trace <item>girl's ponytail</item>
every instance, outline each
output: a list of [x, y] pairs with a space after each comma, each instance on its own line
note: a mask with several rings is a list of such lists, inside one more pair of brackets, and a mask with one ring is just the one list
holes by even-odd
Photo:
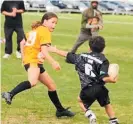
[[38, 27], [42, 25], [40, 21], [36, 21], [32, 23], [31, 26], [32, 29], [36, 29]]

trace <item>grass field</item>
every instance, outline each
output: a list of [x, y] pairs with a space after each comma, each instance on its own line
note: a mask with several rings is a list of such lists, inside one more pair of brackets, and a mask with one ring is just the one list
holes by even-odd
[[[50, 65], [45, 61], [44, 66], [51, 76], [52, 76], [56, 83], [59, 96], [64, 106], [67, 107], [71, 106], [72, 111], [76, 112], [76, 116], [73, 118], [69, 118], [57, 119], [55, 116], [55, 109], [48, 97], [47, 92], [47, 88], [38, 82], [37, 86], [30, 90], [17, 95], [13, 101], [11, 106], [7, 105], [2, 99], [2, 115], [1, 120], [2, 124], [87, 124], [88, 120], [84, 116], [84, 114], [79, 107], [77, 100], [78, 95], [80, 90], [80, 85], [79, 80], [73, 65], [65, 63], [64, 59], [56, 55], [52, 55], [60, 64], [62, 68], [59, 72], [54, 71]], [[113, 63], [118, 63], [120, 67], [120, 73], [118, 82], [115, 84], [107, 84], [107, 86], [110, 91], [110, 98], [117, 116], [120, 120], [120, 124], [133, 124], [133, 16], [124, 16], [104, 15], [104, 29], [99, 34], [105, 37], [107, 46], [104, 52], [112, 64]], [[65, 50], [70, 50], [75, 41], [77, 36], [79, 32], [81, 15], [71, 14], [59, 14], [59, 20], [56, 28], [53, 34], [52, 40], [54, 45]], [[1, 59], [1, 91], [8, 91], [18, 84], [18, 83], [27, 79], [26, 73], [24, 69], [21, 65], [21, 60], [16, 59], [15, 55], [16, 47], [16, 33], [13, 37], [14, 43], [14, 54], [12, 54], [11, 58], [7, 60]], [[91, 108], [96, 114], [98, 122], [98, 124], [108, 124], [108, 118], [104, 111], [104, 107], [102, 109], [96, 101]], [[29, 31], [31, 22], [41, 19], [42, 14], [38, 14], [32, 13], [33, 14], [26, 13], [23, 15], [24, 27], [25, 32]], [[87, 42], [79, 48], [78, 53], [85, 52], [88, 48]], [[2, 15], [1, 22], [1, 34], [3, 38], [3, 24], [4, 18]], [[4, 44], [1, 44], [1, 57], [4, 53]]]

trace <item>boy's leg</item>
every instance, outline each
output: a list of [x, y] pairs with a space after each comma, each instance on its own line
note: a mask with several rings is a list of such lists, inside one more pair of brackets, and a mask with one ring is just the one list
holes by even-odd
[[84, 105], [82, 101], [78, 95], [78, 100], [80, 107], [84, 113], [85, 112], [87, 111], [87, 110]]
[[105, 110], [108, 115], [110, 119], [109, 120], [109, 124], [118, 124], [118, 120], [115, 116], [115, 113], [113, 109], [111, 104], [109, 104], [105, 106]]
[[92, 110], [88, 109], [85, 113], [85, 117], [89, 118], [90, 122], [90, 124], [96, 124], [96, 116], [93, 112]]
[[105, 110], [106, 112], [109, 117], [110, 118], [114, 118], [115, 116], [115, 114], [111, 105], [112, 104], [109, 104], [105, 106]]
[[110, 103], [110, 99], [108, 93], [109, 91], [105, 88], [107, 87], [103, 86], [102, 89], [97, 98], [97, 100], [101, 106], [101, 107], [105, 107], [105, 110], [107, 114], [109, 117], [109, 124], [118, 124], [118, 120], [115, 116], [115, 114], [112, 107]]
[[56, 91], [56, 87], [54, 82], [51, 77], [50, 77], [46, 71], [42, 73], [41, 73], [39, 77], [39, 81], [45, 85], [47, 86], [48, 90], [48, 94], [50, 99], [56, 108], [57, 109], [56, 114], [57, 117], [67, 116], [70, 117], [74, 116], [75, 114], [67, 109], [64, 108], [61, 103], [58, 97], [58, 95]]
[[40, 74], [40, 69], [35, 67], [31, 67], [33, 68], [29, 68], [28, 71], [28, 81], [21, 82], [20, 84], [19, 84], [13, 89], [9, 92], [3, 92], [2, 94], [2, 98], [4, 98], [6, 102], [6, 103], [10, 105], [14, 96], [23, 91], [29, 89], [34, 86], [35, 86], [38, 80], [39, 72]]
[[90, 111], [90, 106], [92, 105], [96, 98], [95, 99], [95, 94], [94, 90], [95, 92], [94, 88], [96, 87], [93, 86], [91, 87], [89, 87], [83, 90], [81, 90], [80, 97], [81, 101], [82, 101], [84, 106], [86, 110], [85, 113], [85, 117], [87, 117], [89, 119], [90, 123], [91, 124], [96, 124], [96, 117], [94, 113], [94, 111], [93, 113], [91, 109]]

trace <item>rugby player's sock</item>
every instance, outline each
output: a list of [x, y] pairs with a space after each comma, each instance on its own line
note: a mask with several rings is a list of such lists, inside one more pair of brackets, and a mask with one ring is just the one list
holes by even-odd
[[88, 109], [85, 113], [85, 117], [89, 118], [90, 119], [96, 119], [96, 118], [95, 114], [91, 111], [93, 110]]
[[23, 91], [31, 88], [31, 85], [29, 81], [26, 81], [22, 82], [19, 84], [10, 92], [13, 99], [13, 95], [14, 96], [19, 93]]
[[110, 124], [119, 124], [119, 122], [117, 118], [110, 118], [109, 121]]
[[64, 111], [64, 107], [62, 106], [60, 102], [56, 91], [48, 91], [48, 94], [50, 99], [56, 108], [57, 110], [61, 112], [62, 111]]

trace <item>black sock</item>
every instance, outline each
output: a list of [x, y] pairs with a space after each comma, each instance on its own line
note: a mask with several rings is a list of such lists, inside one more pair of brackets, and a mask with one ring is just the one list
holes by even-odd
[[26, 81], [22, 82], [19, 84], [10, 92], [13, 99], [13, 95], [14, 96], [19, 93], [23, 91], [31, 88], [31, 85], [29, 81]]
[[50, 98], [52, 102], [55, 106], [58, 111], [63, 111], [64, 109], [64, 108], [61, 104], [60, 102], [56, 91], [48, 91], [49, 98]]
[[110, 118], [109, 120], [113, 120], [117, 119], [115, 116], [114, 118]]

